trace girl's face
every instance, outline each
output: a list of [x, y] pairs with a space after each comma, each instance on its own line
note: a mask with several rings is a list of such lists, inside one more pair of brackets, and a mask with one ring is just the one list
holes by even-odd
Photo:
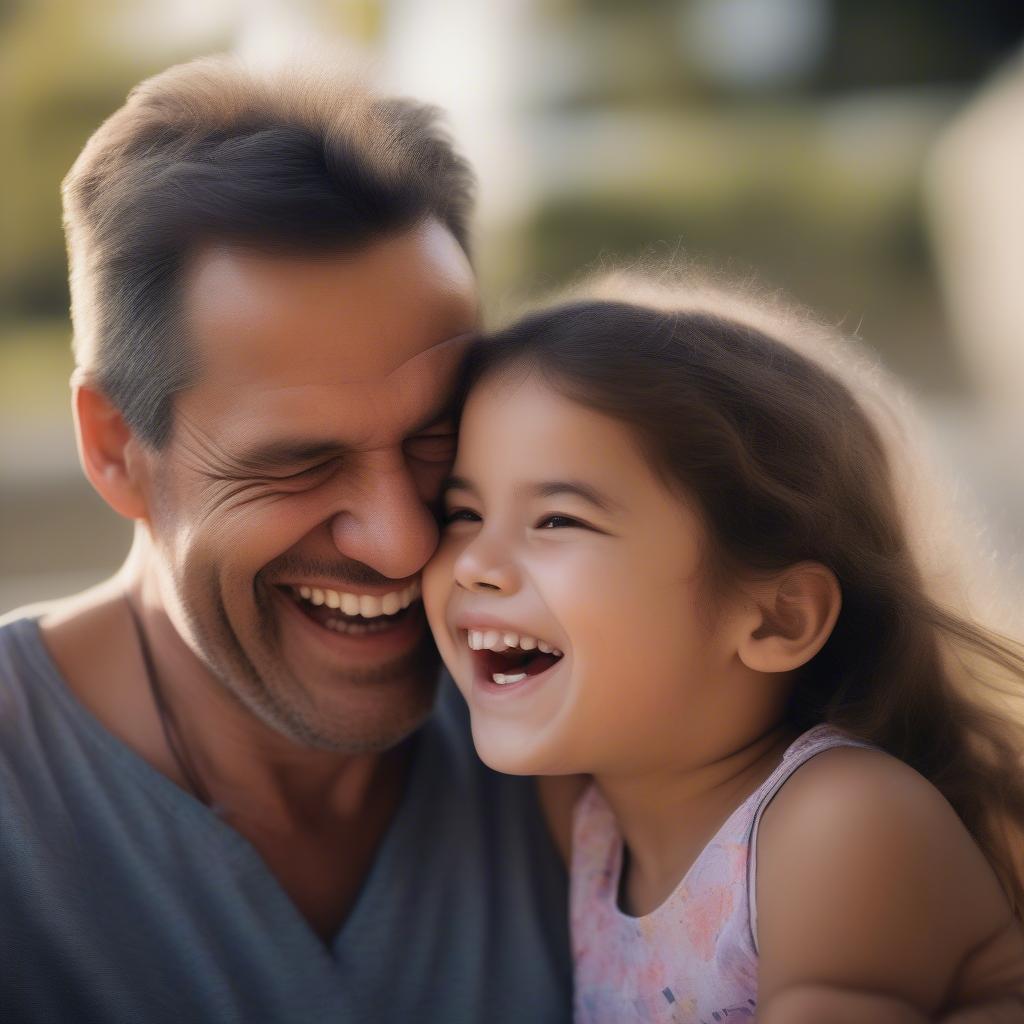
[[699, 736], [713, 689], [733, 657], [708, 613], [700, 571], [704, 534], [696, 515], [655, 477], [628, 428], [560, 395], [532, 374], [488, 378], [471, 393], [463, 415], [456, 465], [446, 495], [447, 522], [438, 551], [424, 574], [424, 599], [440, 651], [470, 707], [474, 740], [483, 760], [497, 770], [516, 774], [627, 771], [676, 762], [688, 736]]

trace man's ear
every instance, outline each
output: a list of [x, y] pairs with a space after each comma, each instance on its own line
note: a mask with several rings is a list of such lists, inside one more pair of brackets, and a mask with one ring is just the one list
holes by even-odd
[[747, 667], [759, 672], [776, 673], [791, 671], [809, 662], [824, 645], [833, 630], [841, 608], [841, 590], [835, 575], [820, 563], [806, 562], [789, 567], [769, 580], [756, 584], [755, 608], [747, 619], [737, 652], [741, 660]]
[[137, 520], [149, 518], [142, 485], [142, 454], [139, 442], [119, 411], [104, 395], [91, 384], [72, 381], [72, 400], [79, 456], [85, 474], [99, 495], [117, 512], [125, 518]]

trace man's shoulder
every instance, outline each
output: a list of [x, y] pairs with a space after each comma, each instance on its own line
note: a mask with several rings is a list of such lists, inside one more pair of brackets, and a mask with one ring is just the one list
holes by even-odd
[[43, 638], [41, 622], [74, 616], [74, 607], [82, 595], [42, 601], [20, 607], [0, 615], [0, 702], [15, 689], [42, 675], [47, 676], [57, 674], [57, 670]]
[[28, 803], [39, 798], [37, 788], [43, 777], [50, 778], [52, 766], [67, 757], [68, 738], [76, 731], [75, 718], [64, 680], [44, 640], [39, 621], [48, 607], [39, 605], [6, 615], [0, 623], [0, 798], [7, 802], [19, 796]]
[[48, 609], [50, 602], [40, 602], [21, 606], [0, 614], [0, 630], [14, 623], [25, 619], [37, 618]]
[[0, 616], [0, 708], [4, 703], [5, 697], [9, 697], [13, 691], [21, 687], [26, 678], [38, 673], [42, 667], [45, 651], [40, 634], [38, 622], [40, 614], [44, 612], [43, 606], [33, 606]]

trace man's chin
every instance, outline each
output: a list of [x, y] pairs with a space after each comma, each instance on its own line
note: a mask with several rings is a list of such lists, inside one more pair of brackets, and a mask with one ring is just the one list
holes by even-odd
[[432, 710], [440, 673], [440, 658], [418, 602], [402, 619], [375, 633], [345, 635], [327, 629], [309, 618], [279, 591], [260, 607], [250, 642], [243, 644], [238, 631], [232, 631], [245, 679], [229, 685], [252, 713], [275, 731], [302, 746], [351, 753], [388, 750], [422, 725]]
[[398, 744], [423, 724], [432, 711], [440, 679], [440, 662], [432, 642], [424, 643], [415, 651], [394, 662], [356, 672], [305, 673], [300, 677], [289, 667], [270, 674], [282, 683], [266, 690], [255, 712], [275, 729], [304, 746], [355, 754], [386, 750]]

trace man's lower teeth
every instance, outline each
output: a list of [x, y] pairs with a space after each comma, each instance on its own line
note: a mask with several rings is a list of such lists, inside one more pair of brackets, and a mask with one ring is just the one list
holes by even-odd
[[492, 675], [493, 683], [500, 685], [506, 685], [518, 682], [526, 678], [526, 672], [511, 674], [496, 673]]

